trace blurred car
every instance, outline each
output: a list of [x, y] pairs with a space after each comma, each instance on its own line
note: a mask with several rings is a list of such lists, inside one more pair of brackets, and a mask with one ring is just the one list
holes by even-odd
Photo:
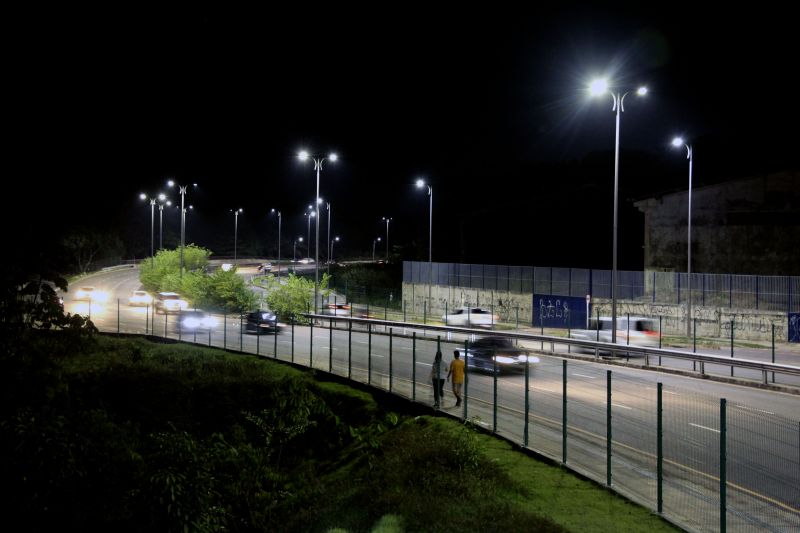
[[323, 307], [322, 312], [324, 314], [334, 315], [341, 316], [351, 316], [351, 308], [350, 304], [342, 303], [330, 303]]
[[[659, 341], [659, 334], [656, 328], [654, 320], [646, 317], [630, 317], [630, 322], [627, 316], [617, 316], [616, 344], [646, 347], [658, 347]], [[612, 343], [612, 317], [600, 317], [589, 319], [588, 329], [579, 329], [571, 330], [569, 336], [574, 339]], [[578, 348], [587, 351], [594, 351], [586, 348]]]
[[218, 320], [204, 311], [200, 310], [189, 310], [180, 312], [178, 324], [179, 324], [179, 328], [182, 332], [202, 330], [209, 330], [215, 328], [218, 324]]
[[490, 327], [499, 321], [499, 317], [493, 314], [489, 311], [480, 307], [462, 307], [455, 310], [451, 313], [446, 314], [442, 316], [442, 320], [448, 325], [455, 326], [465, 326]]
[[91, 286], [85, 286], [87, 287], [82, 287], [76, 291], [74, 299], [80, 301], [100, 302], [108, 300], [108, 294]]
[[271, 272], [272, 268], [272, 264], [271, 262], [267, 262], [258, 266], [257, 270], [260, 272], [264, 273]]
[[300, 259], [298, 262], [302, 264], [310, 264], [315, 262], [315, 260], [311, 258], [302, 258], [304, 259]]
[[502, 373], [524, 371], [527, 363], [539, 363], [539, 357], [530, 354], [530, 350], [515, 345], [511, 337], [491, 336], [479, 338], [468, 344], [467, 355], [467, 364], [469, 368], [482, 371]]
[[188, 302], [182, 298], [179, 294], [172, 292], [159, 292], [155, 298], [155, 309], [156, 313], [176, 313], [188, 309]]
[[268, 310], [260, 310], [246, 314], [243, 318], [245, 322], [244, 330], [246, 333], [261, 334], [265, 334], [278, 333], [285, 325], [278, 322], [276, 314]]
[[129, 297], [129, 301], [128, 302], [129, 306], [149, 306], [152, 302], [153, 298], [148, 292], [141, 290], [134, 290]]

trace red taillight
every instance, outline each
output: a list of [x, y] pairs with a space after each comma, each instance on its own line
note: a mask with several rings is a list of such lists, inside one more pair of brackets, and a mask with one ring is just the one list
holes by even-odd
[[643, 332], [645, 335], [652, 336], [658, 336], [658, 332], [650, 330], [646, 330]]

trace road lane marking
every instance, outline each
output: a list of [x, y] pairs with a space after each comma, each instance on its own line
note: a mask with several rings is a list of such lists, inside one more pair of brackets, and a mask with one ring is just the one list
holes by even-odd
[[634, 408], [620, 404], [612, 403], [611, 405], [614, 407], [622, 408], [623, 409], [631, 410]]
[[598, 376], [593, 376], [585, 375], [577, 373], [573, 373], [572, 375], [586, 378], [591, 379], [596, 379], [597, 377]]
[[716, 429], [700, 425], [699, 424], [689, 423], [689, 425], [694, 427], [710, 431], [717, 433], [720, 433], [720, 431]]

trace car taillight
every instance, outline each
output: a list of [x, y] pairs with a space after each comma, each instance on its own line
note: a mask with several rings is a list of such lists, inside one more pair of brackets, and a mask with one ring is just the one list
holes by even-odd
[[650, 330], [644, 330], [643, 334], [650, 336], [657, 336], [658, 334], [658, 332]]

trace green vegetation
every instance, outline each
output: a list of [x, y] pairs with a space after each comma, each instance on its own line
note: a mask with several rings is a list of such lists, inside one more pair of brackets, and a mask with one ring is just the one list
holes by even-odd
[[348, 302], [366, 304], [377, 307], [387, 307], [395, 309], [402, 309], [402, 263], [391, 264], [359, 264], [343, 266], [336, 266], [332, 268], [332, 285], [339, 293], [344, 294]]
[[[301, 314], [313, 309], [314, 281], [292, 274], [278, 278], [272, 275], [265, 277], [260, 284], [267, 289], [266, 301], [269, 309], [276, 313], [282, 320], [287, 320], [294, 315], [297, 322], [302, 323], [308, 321]], [[328, 285], [330, 277], [323, 273], [319, 288], [319, 294], [326, 298], [329, 293]]]
[[192, 346], [84, 335], [79, 343], [57, 331], [36, 331], [0, 354], [0, 483], [3, 487], [6, 524], [25, 524], [25, 530], [136, 531], [635, 531], [659, 532], [671, 528], [647, 511], [561, 469], [540, 463], [512, 449], [509, 445], [451, 419], [405, 415], [383, 409], [369, 394], [341, 384], [315, 380], [315, 372], [298, 370], [272, 361]]
[[184, 275], [180, 276], [180, 250], [160, 250], [155, 257], [143, 260], [140, 264], [140, 279], [145, 289], [154, 292], [168, 291], [180, 293], [198, 308], [228, 312], [248, 311], [257, 308], [257, 297], [250, 291], [242, 278], [237, 275], [235, 267], [228, 271], [218, 270], [207, 274], [208, 261], [212, 251], [193, 245], [187, 245], [184, 250]]

